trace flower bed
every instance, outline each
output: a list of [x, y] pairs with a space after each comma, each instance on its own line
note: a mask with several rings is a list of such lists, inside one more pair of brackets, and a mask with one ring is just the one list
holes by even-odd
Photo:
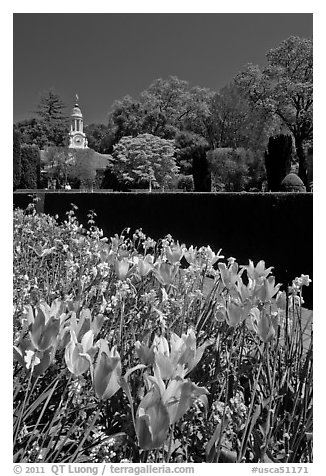
[[[138, 230], [133, 233], [127, 230], [108, 239], [95, 225], [94, 216], [90, 214], [88, 229], [78, 223], [73, 210], [68, 213], [66, 221], [59, 225], [54, 217], [36, 213], [32, 204], [24, 211], [17, 209], [14, 213], [14, 461], [20, 462], [311, 462], [312, 455], [312, 338], [307, 348], [303, 345], [302, 310], [302, 288], [310, 282], [308, 275], [295, 278], [290, 289], [283, 291], [263, 261], [239, 266], [234, 258], [226, 258], [208, 246], [196, 248], [178, 243], [168, 236], [156, 242]], [[205, 293], [205, 281], [213, 278], [213, 285]]]

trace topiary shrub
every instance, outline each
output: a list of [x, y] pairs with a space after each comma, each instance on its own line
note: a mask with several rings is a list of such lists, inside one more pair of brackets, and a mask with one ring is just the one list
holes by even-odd
[[268, 189], [273, 192], [280, 191], [281, 180], [290, 172], [292, 156], [292, 136], [280, 134], [274, 137], [269, 137], [268, 148], [268, 152], [265, 152], [265, 163], [268, 185]]
[[211, 175], [208, 161], [206, 155], [207, 149], [208, 151], [208, 146], [204, 145], [199, 146], [194, 148], [192, 152], [192, 170], [194, 185], [194, 190], [197, 192], [211, 192]]
[[303, 182], [298, 175], [294, 173], [289, 173], [283, 180], [280, 187], [281, 191], [288, 192], [306, 192], [306, 187], [305, 187]]

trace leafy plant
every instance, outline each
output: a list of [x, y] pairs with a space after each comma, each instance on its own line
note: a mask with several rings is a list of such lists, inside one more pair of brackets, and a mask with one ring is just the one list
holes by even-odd
[[14, 214], [14, 459], [18, 462], [203, 462], [311, 462], [312, 457], [312, 334], [302, 318], [309, 312], [302, 307], [302, 289], [310, 283], [309, 277], [304, 275], [294, 280], [290, 289], [282, 290], [263, 261], [240, 266], [234, 258], [227, 259], [207, 246], [197, 248], [179, 243], [168, 236], [156, 242], [139, 230], [133, 233], [128, 230], [107, 239], [95, 225], [94, 214], [90, 212], [88, 229], [79, 224], [72, 208], [63, 224], [59, 224], [54, 217], [36, 213], [33, 204], [25, 211], [17, 209]]

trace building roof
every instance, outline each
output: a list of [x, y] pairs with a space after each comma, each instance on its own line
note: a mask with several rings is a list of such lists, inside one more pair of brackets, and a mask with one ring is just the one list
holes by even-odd
[[82, 114], [80, 109], [78, 105], [79, 104], [75, 104], [74, 108], [73, 108], [71, 116], [75, 117], [79, 117], [82, 118]]

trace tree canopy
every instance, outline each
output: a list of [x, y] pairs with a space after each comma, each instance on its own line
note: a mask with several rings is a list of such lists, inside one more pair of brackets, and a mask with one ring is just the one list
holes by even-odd
[[[263, 68], [250, 64], [222, 89], [217, 92], [198, 86], [192, 87], [190, 83], [175, 76], [156, 80], [135, 99], [128, 95], [113, 103], [108, 118], [108, 124], [92, 124], [85, 127], [89, 147], [99, 153], [112, 155], [112, 165], [107, 174], [114, 173], [119, 181], [129, 185], [140, 186], [144, 183], [162, 187], [164, 180], [160, 170], [165, 170], [168, 182], [172, 183], [178, 172], [186, 176], [192, 174], [196, 190], [210, 191], [210, 167], [214, 165], [207, 163], [206, 152], [226, 148], [234, 150], [242, 149], [253, 152], [244, 165], [237, 154], [225, 156], [233, 176], [236, 172], [236, 162], [246, 175], [253, 176], [246, 186], [258, 189], [264, 180], [264, 154], [270, 137], [291, 133], [295, 146], [295, 159], [299, 164], [299, 175], [308, 189], [306, 148], [312, 149], [313, 125], [312, 111], [313, 73], [312, 40], [291, 36], [266, 53], [267, 64]], [[43, 95], [36, 109], [37, 117], [16, 124], [16, 130], [20, 132], [21, 144], [37, 145], [40, 149], [65, 146], [69, 129], [65, 107], [59, 95], [51, 90]], [[223, 153], [214, 154], [216, 164]], [[163, 143], [155, 139], [168, 141]], [[153, 161], [158, 161], [156, 168]]]
[[296, 150], [299, 161], [299, 176], [307, 186], [307, 168], [304, 147], [305, 143], [311, 141], [313, 136], [313, 123], [312, 119], [313, 105], [313, 45], [312, 40], [291, 36], [276, 48], [269, 50], [266, 55], [267, 63], [266, 67], [261, 71], [259, 67], [251, 64], [243, 71], [236, 76], [235, 81], [253, 106], [258, 109], [266, 111], [270, 115], [278, 117], [293, 135], [295, 142]]
[[89, 148], [83, 149], [71, 149], [63, 147], [50, 147], [43, 153], [43, 168], [47, 173], [47, 177], [56, 180], [56, 184], [58, 188], [63, 188], [68, 184], [75, 188], [83, 187], [88, 188], [92, 188], [95, 184], [98, 169], [104, 171], [108, 163], [109, 156], [101, 155]]
[[65, 111], [65, 106], [59, 95], [52, 90], [50, 90], [42, 96], [35, 112], [38, 116], [31, 119], [18, 122], [16, 125], [16, 129], [20, 131], [22, 144], [36, 145], [41, 149], [50, 146], [64, 146], [66, 143], [69, 130], [69, 119]]
[[125, 96], [122, 100], [116, 101], [113, 105], [109, 117], [109, 126], [111, 126], [115, 133], [117, 141], [122, 137], [126, 135], [135, 136], [139, 134], [147, 133], [167, 139], [173, 139], [180, 131], [185, 130], [192, 131], [198, 134], [203, 133], [205, 126], [205, 121], [210, 116], [209, 105], [209, 99], [213, 96], [212, 92], [205, 88], [195, 87], [191, 87], [187, 81], [181, 80], [174, 76], [164, 79], [157, 79], [150, 85], [148, 89], [142, 92], [139, 99], [134, 99], [129, 96]]
[[176, 148], [173, 140], [168, 140], [149, 134], [140, 134], [135, 137], [129, 136], [123, 137], [114, 147], [112, 157], [110, 160], [111, 164], [110, 168], [120, 182], [133, 186], [140, 186], [149, 185], [149, 188], [154, 187], [168, 187], [177, 180], [178, 168], [176, 164], [175, 157]]

